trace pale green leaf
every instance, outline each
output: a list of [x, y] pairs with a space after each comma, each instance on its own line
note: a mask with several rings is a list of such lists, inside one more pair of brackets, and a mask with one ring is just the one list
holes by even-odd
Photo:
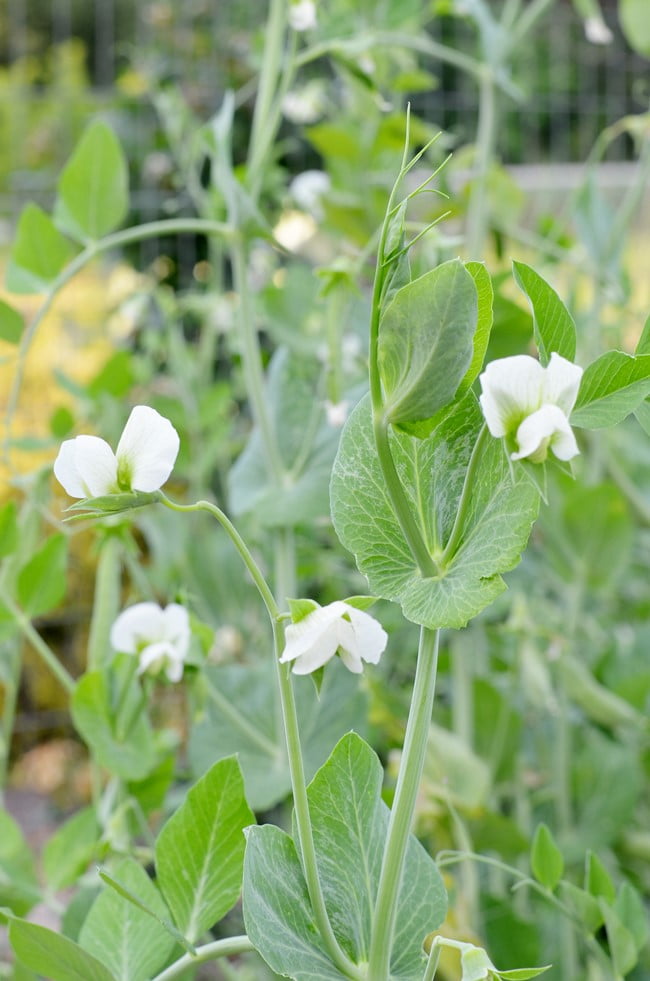
[[57, 224], [73, 237], [83, 242], [99, 239], [119, 226], [124, 219], [128, 210], [128, 169], [120, 143], [111, 129], [104, 122], [98, 121], [91, 124], [85, 131], [61, 174], [58, 185], [58, 195], [55, 207], [55, 217]]
[[[82, 947], [109, 967], [118, 981], [145, 981], [155, 975], [165, 963], [175, 946], [175, 942], [155, 919], [122, 897], [111, 886], [106, 886], [100, 893], [93, 904], [84, 922], [78, 941]], [[131, 858], [124, 858], [113, 870], [116, 877], [143, 900], [162, 919], [170, 915], [157, 889], [141, 866]]]
[[243, 829], [254, 822], [255, 818], [245, 799], [242, 775], [236, 757], [219, 760], [190, 790], [184, 802], [164, 826], [156, 842], [156, 867], [158, 882], [179, 929], [192, 942], [224, 916], [235, 903], [240, 893], [245, 842]]
[[623, 978], [635, 967], [638, 961], [637, 946], [633, 935], [626, 925], [622, 921], [616, 911], [601, 897], [600, 905], [603, 916], [611, 960], [617, 977]]
[[94, 854], [100, 835], [100, 831], [94, 808], [88, 807], [79, 811], [63, 823], [48, 840], [43, 851], [43, 869], [50, 889], [57, 890], [72, 885], [87, 866]]
[[398, 290], [380, 320], [378, 361], [386, 398], [386, 415], [393, 424], [408, 423], [428, 419], [452, 401], [472, 360], [473, 340], [477, 319], [477, 293], [473, 278], [459, 260], [452, 260], [434, 269]]
[[533, 841], [531, 852], [531, 868], [534, 876], [546, 889], [553, 890], [561, 879], [564, 869], [564, 860], [562, 854], [557, 845], [550, 830], [546, 824], [538, 824]]
[[[311, 783], [308, 792], [319, 873], [332, 926], [342, 948], [357, 964], [367, 960], [373, 907], [375, 902], [390, 811], [381, 800], [383, 770], [373, 750], [353, 732], [344, 737]], [[272, 969], [300, 981], [341, 977], [329, 958], [315, 928], [302, 869], [292, 840], [277, 828], [266, 826], [250, 830], [247, 845], [244, 882], [244, 913], [247, 933]], [[423, 971], [422, 945], [425, 937], [443, 921], [446, 910], [446, 894], [437, 867], [413, 836], [409, 841], [402, 887], [397, 902], [396, 936], [390, 978], [398, 981], [420, 981]]]
[[12, 946], [16, 955], [25, 966], [37, 972], [50, 981], [115, 981], [115, 977], [103, 964], [77, 944], [66, 937], [42, 926], [13, 918], [10, 924], [9, 935]]
[[601, 356], [586, 369], [583, 375], [575, 407], [570, 420], [572, 425], [588, 428], [599, 428], [615, 425], [640, 406], [643, 401], [650, 393], [650, 354], [634, 357], [619, 351], [612, 351]]
[[[255, 810], [267, 810], [290, 794], [291, 782], [274, 674], [276, 670], [269, 658], [254, 666], [228, 665], [206, 668], [204, 674], [205, 704], [192, 729], [190, 740], [190, 759], [195, 773], [203, 773], [218, 759], [237, 752], [244, 779], [247, 799]], [[327, 666], [319, 696], [307, 679], [296, 682], [295, 692], [305, 768], [308, 780], [325, 760], [333, 744], [352, 728], [363, 732], [367, 715], [367, 700], [358, 680], [337, 660]]]
[[17, 580], [17, 593], [19, 602], [27, 615], [34, 618], [55, 608], [63, 599], [66, 589], [67, 539], [63, 534], [55, 534], [48, 539], [20, 570]]
[[610, 905], [614, 904], [616, 897], [616, 892], [611, 877], [600, 859], [594, 852], [588, 851], [586, 857], [585, 880], [585, 888], [591, 895], [597, 898], [603, 898]]
[[618, 9], [620, 22], [627, 41], [635, 51], [650, 58], [650, 19], [648, 15], [648, 9], [647, 0], [619, 0]]
[[20, 216], [6, 272], [6, 286], [11, 292], [24, 294], [41, 293], [47, 292], [71, 255], [71, 246], [55, 226], [49, 216], [35, 204], [28, 203]]
[[0, 510], [0, 557], [4, 557], [12, 553], [18, 544], [19, 536], [17, 514], [17, 507], [15, 501], [8, 501]]
[[529, 299], [533, 315], [533, 329], [540, 356], [540, 360], [543, 365], [548, 364], [551, 354], [555, 352], [570, 361], [574, 361], [576, 350], [576, 329], [573, 319], [558, 295], [546, 281], [531, 267], [523, 263], [514, 261], [513, 268], [515, 281]]
[[33, 855], [18, 824], [6, 811], [0, 809], [0, 906], [8, 907], [19, 916], [28, 912], [40, 898], [40, 891], [36, 874]]
[[20, 340], [24, 327], [24, 321], [22, 315], [15, 309], [3, 300], [0, 300], [0, 340], [13, 344], [17, 344]]
[[[394, 513], [376, 453], [368, 397], [353, 411], [343, 432], [331, 482], [331, 506], [335, 528], [343, 545], [355, 554], [359, 570], [367, 576], [372, 593], [401, 603], [406, 618], [429, 627], [462, 627], [506, 588], [499, 574], [514, 568], [526, 543], [538, 509], [539, 496], [523, 476], [512, 475], [499, 440], [484, 439], [475, 471], [473, 488], [455, 553], [447, 558], [437, 577], [423, 578], [417, 568]], [[399, 432], [392, 435], [391, 449], [402, 484], [431, 556], [440, 561], [454, 523], [470, 456], [482, 426], [482, 417], [471, 392], [423, 441]]]
[[552, 965], [549, 965], [537, 968], [533, 968], [517, 969], [498, 972], [498, 977], [504, 981], [527, 981], [544, 973], [550, 969]]

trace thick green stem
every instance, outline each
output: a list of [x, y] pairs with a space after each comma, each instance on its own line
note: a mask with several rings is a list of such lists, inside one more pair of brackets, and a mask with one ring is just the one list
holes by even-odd
[[494, 156], [496, 136], [497, 105], [496, 86], [493, 70], [490, 66], [485, 66], [479, 82], [479, 116], [472, 186], [467, 217], [466, 242], [466, 252], [471, 259], [480, 259], [483, 255], [487, 230], [488, 197], [487, 180]]
[[90, 626], [87, 657], [88, 671], [97, 670], [106, 660], [110, 643], [109, 639], [111, 627], [119, 611], [120, 599], [121, 559], [122, 543], [115, 533], [109, 533], [101, 543], [95, 583], [93, 609]]
[[396, 791], [390, 818], [373, 921], [368, 976], [375, 981], [384, 981], [388, 978], [395, 923], [398, 907], [398, 898], [417, 794], [423, 769], [435, 690], [439, 642], [439, 632], [422, 627], [415, 680]]
[[278, 88], [278, 80], [282, 71], [287, 18], [287, 0], [270, 0], [268, 19], [266, 23], [264, 52], [252, 124], [248, 160], [249, 173], [253, 175], [255, 184], [269, 147], [269, 140], [265, 135], [273, 102]]
[[211, 942], [197, 948], [195, 954], [185, 954], [163, 971], [155, 976], [153, 981], [169, 981], [182, 976], [190, 969], [196, 965], [224, 957], [237, 955], [255, 950], [254, 946], [246, 935], [242, 935]]
[[264, 388], [264, 378], [259, 341], [253, 311], [247, 275], [247, 247], [240, 237], [231, 247], [231, 257], [235, 288], [239, 296], [240, 308], [240, 331], [242, 360], [247, 392], [255, 425], [259, 428], [266, 463], [270, 479], [280, 488], [282, 484], [284, 469], [277, 447], [277, 439], [268, 411]]

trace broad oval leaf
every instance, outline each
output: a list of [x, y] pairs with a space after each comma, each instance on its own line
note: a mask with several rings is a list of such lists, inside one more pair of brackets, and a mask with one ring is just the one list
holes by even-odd
[[[79, 936], [79, 942], [82, 947], [109, 967], [118, 981], [147, 981], [163, 966], [176, 945], [174, 940], [154, 918], [127, 900], [110, 886], [106, 886], [99, 894], [88, 913]], [[143, 901], [161, 920], [170, 916], [167, 908], [154, 884], [141, 866], [132, 859], [128, 858], [121, 861], [113, 870], [116, 878]]]
[[67, 539], [63, 534], [55, 534], [29, 559], [19, 572], [17, 582], [17, 592], [19, 601], [26, 614], [31, 617], [39, 616], [55, 608], [64, 598], [66, 587]]
[[243, 829], [254, 823], [255, 818], [246, 801], [240, 767], [234, 756], [216, 763], [190, 790], [182, 805], [164, 826], [157, 840], [155, 853], [158, 882], [179, 929], [192, 942], [228, 912], [238, 898], [241, 888], [245, 842]]
[[[381, 799], [383, 771], [375, 752], [354, 732], [342, 738], [307, 790], [319, 873], [333, 930], [342, 948], [355, 963], [368, 962], [371, 924], [390, 812]], [[293, 840], [277, 828], [266, 826], [248, 832], [244, 880], [244, 914], [247, 932], [260, 953], [274, 970], [299, 981], [340, 978], [341, 974], [331, 961], [315, 928], [303, 873]], [[395, 941], [390, 976], [395, 981], [420, 981], [423, 973], [422, 945], [426, 935], [439, 926], [446, 913], [446, 892], [436, 865], [413, 836], [408, 845], [404, 875], [399, 897]]]
[[379, 367], [386, 398], [385, 414], [393, 424], [410, 423], [428, 419], [452, 401], [472, 361], [474, 336], [477, 320], [477, 293], [474, 279], [459, 260], [450, 260], [398, 290], [383, 314], [380, 322], [378, 355]]
[[25, 206], [20, 216], [7, 268], [6, 279], [6, 286], [12, 292], [20, 294], [46, 293], [71, 256], [71, 245], [54, 225], [49, 215], [32, 202]]
[[[500, 575], [517, 565], [539, 507], [539, 495], [523, 475], [512, 474], [499, 440], [485, 438], [475, 470], [473, 491], [455, 554], [447, 558], [437, 577], [423, 578], [414, 561], [392, 507], [375, 449], [369, 398], [364, 398], [354, 410], [345, 426], [333, 471], [330, 491], [333, 521], [340, 540], [355, 555], [359, 569], [368, 578], [371, 592], [401, 604], [405, 617], [428, 627], [462, 627], [506, 588]], [[419, 440], [405, 434], [392, 433], [391, 451], [409, 503], [431, 556], [439, 562], [452, 529], [470, 457], [483, 422], [474, 396], [469, 393], [426, 439]]]
[[119, 226], [125, 217], [128, 209], [128, 169], [120, 143], [111, 128], [101, 121], [93, 122], [85, 131], [61, 174], [58, 185], [58, 195], [54, 212], [57, 223], [64, 231], [82, 242], [99, 239]]
[[571, 362], [575, 359], [576, 347], [576, 328], [573, 319], [558, 295], [546, 281], [531, 267], [524, 263], [515, 261], [513, 267], [515, 281], [529, 299], [533, 315], [533, 325], [535, 340], [539, 350], [540, 360], [543, 365], [548, 364], [551, 355], [554, 351]]
[[640, 406], [650, 393], [650, 355], [633, 356], [619, 351], [611, 351], [602, 355], [586, 369], [583, 375], [575, 407], [570, 420], [572, 425], [588, 428], [601, 428], [615, 425]]
[[9, 928], [9, 935], [12, 946], [16, 955], [24, 965], [51, 981], [115, 981], [115, 976], [98, 960], [73, 941], [64, 936], [37, 924], [17, 919], [12, 919]]
[[564, 860], [562, 854], [557, 845], [550, 830], [546, 824], [542, 823], [537, 827], [533, 841], [531, 852], [531, 868], [536, 879], [549, 890], [553, 890], [560, 880], [564, 870]]

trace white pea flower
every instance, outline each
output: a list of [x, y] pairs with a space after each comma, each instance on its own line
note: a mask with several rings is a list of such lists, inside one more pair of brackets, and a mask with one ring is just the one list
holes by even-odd
[[482, 391], [480, 402], [488, 429], [494, 437], [506, 437], [512, 460], [527, 459], [535, 463], [544, 462], [550, 448], [558, 459], [568, 461], [580, 452], [568, 419], [576, 401], [583, 369], [553, 352], [546, 368], [529, 355], [519, 355], [496, 360], [490, 363], [480, 377]]
[[349, 414], [350, 404], [348, 400], [343, 400], [336, 403], [326, 400], [324, 404], [325, 412], [328, 425], [334, 428], [342, 428], [346, 421]]
[[595, 15], [587, 18], [584, 23], [585, 36], [590, 43], [598, 45], [605, 45], [610, 44], [613, 40], [613, 33], [603, 20], [601, 16]]
[[328, 193], [331, 187], [331, 180], [328, 174], [319, 170], [307, 170], [297, 175], [290, 183], [289, 190], [299, 207], [319, 219], [323, 217], [323, 210], [321, 201], [322, 197]]
[[160, 488], [167, 480], [173, 468], [179, 448], [179, 437], [171, 422], [148, 406], [135, 406], [131, 412], [120, 439], [115, 454], [106, 441], [97, 436], [83, 435], [64, 441], [54, 464], [55, 476], [69, 495], [76, 498], [90, 498], [130, 491], [152, 492]]
[[377, 663], [387, 644], [387, 634], [378, 622], [370, 615], [342, 601], [336, 601], [324, 607], [318, 607], [297, 622], [288, 625], [285, 630], [286, 644], [280, 662], [294, 662], [293, 673], [300, 675], [308, 674], [322, 667], [338, 652], [345, 666], [353, 673], [362, 673], [364, 662]]
[[298, 0], [298, 2], [291, 3], [289, 10], [289, 24], [294, 31], [301, 32], [315, 28], [317, 24], [316, 11], [316, 6], [313, 0]]
[[183, 606], [173, 603], [163, 608], [154, 602], [142, 602], [129, 607], [118, 616], [111, 628], [110, 641], [113, 648], [121, 653], [135, 655], [139, 658], [138, 674], [147, 673], [158, 674], [163, 668], [170, 682], [178, 682], [181, 678], [190, 643], [190, 629], [188, 612]]
[[327, 101], [325, 87], [321, 79], [311, 79], [296, 89], [287, 92], [282, 101], [282, 112], [290, 121], [298, 125], [313, 123], [323, 114], [327, 106]]

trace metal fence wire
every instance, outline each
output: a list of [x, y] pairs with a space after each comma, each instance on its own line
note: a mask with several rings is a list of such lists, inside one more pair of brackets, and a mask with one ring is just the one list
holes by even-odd
[[[144, 220], [159, 214], [166, 196], [162, 136], [144, 76], [151, 72], [158, 80], [177, 80], [202, 119], [217, 109], [224, 86], [246, 83], [248, 45], [260, 42], [265, 4], [258, 0], [6, 0], [0, 6], [0, 214], [5, 230], [10, 228], [28, 198], [51, 204], [57, 174], [88, 119], [98, 112], [114, 120], [131, 160], [135, 204]], [[499, 152], [508, 164], [569, 163], [584, 160], [602, 129], [629, 113], [642, 112], [648, 105], [648, 62], [631, 51], [618, 29], [615, 5], [603, 5], [613, 36], [611, 45], [590, 44], [569, 0], [560, 0], [536, 29], [534, 36], [517, 58], [516, 76], [526, 95], [522, 103], [509, 102], [502, 114]], [[415, 97], [416, 110], [463, 142], [471, 139], [476, 127], [476, 89], [473, 81], [451, 66], [435, 65], [439, 87]], [[459, 49], [471, 50], [476, 40], [470, 25], [455, 17], [436, 17], [429, 28], [436, 37]], [[625, 136], [610, 146], [608, 161], [632, 160], [632, 142]]]

